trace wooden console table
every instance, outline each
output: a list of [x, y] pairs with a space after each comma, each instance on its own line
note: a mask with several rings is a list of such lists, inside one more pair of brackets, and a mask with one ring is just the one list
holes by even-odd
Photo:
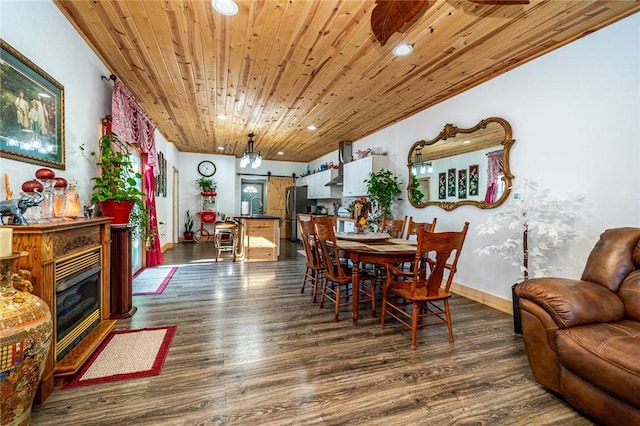
[[[111, 218], [78, 219], [24, 226], [11, 226], [13, 230], [13, 249], [19, 251], [27, 251], [29, 255], [18, 260], [14, 266], [16, 270], [23, 269], [30, 271], [32, 275], [31, 279], [34, 289], [33, 294], [41, 298], [50, 308], [54, 322], [53, 336], [43, 375], [35, 399], [36, 404], [42, 404], [52, 392], [54, 388], [54, 377], [59, 384], [66, 376], [74, 375], [115, 326], [116, 321], [110, 319], [110, 300]], [[84, 258], [87, 251], [99, 257], [100, 273], [99, 323], [67, 353], [60, 360], [56, 360], [57, 343], [55, 315], [56, 309], [56, 267], [58, 263], [73, 264], [74, 260]]]

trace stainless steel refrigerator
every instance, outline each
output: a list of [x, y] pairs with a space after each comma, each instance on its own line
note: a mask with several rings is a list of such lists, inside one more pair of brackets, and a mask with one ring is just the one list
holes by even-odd
[[296, 216], [297, 213], [308, 213], [309, 206], [316, 204], [316, 200], [311, 200], [307, 198], [307, 193], [308, 189], [305, 185], [301, 187], [288, 187], [286, 190], [286, 216], [285, 225], [290, 231], [290, 241], [299, 241], [299, 231]]

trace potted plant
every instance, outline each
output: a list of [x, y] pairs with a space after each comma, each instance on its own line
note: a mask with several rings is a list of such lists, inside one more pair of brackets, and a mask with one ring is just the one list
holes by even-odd
[[379, 224], [383, 216], [389, 219], [393, 218], [391, 211], [391, 206], [397, 195], [401, 193], [401, 186], [397, 176], [395, 176], [388, 170], [383, 170], [376, 172], [371, 172], [368, 179], [364, 181], [367, 183], [367, 192], [372, 205], [372, 213], [373, 217], [369, 220], [375, 224]]
[[208, 195], [212, 193], [215, 193], [217, 186], [217, 182], [214, 180], [210, 178], [204, 177], [200, 177], [200, 178], [196, 180], [196, 185], [200, 188], [202, 195]]
[[550, 196], [550, 190], [539, 191], [536, 182], [525, 180], [522, 185], [512, 188], [514, 196], [499, 212], [493, 215], [483, 224], [479, 225], [478, 230], [479, 235], [493, 235], [505, 229], [509, 231], [498, 240], [474, 250], [477, 254], [497, 254], [512, 261], [512, 265], [519, 267], [521, 275], [517, 283], [512, 286], [514, 317], [514, 330], [521, 334], [518, 299], [515, 295], [515, 286], [520, 282], [530, 277], [542, 277], [552, 269], [545, 265], [546, 261], [545, 257], [561, 247], [576, 236], [573, 226], [577, 213], [584, 201], [584, 195], [571, 195], [563, 199]]
[[421, 192], [419, 186], [419, 182], [416, 176], [412, 174], [411, 175], [411, 185], [410, 189], [412, 198], [414, 203], [418, 205], [421, 205], [423, 201], [425, 194]]
[[188, 210], [187, 210], [185, 216], [184, 227], [185, 225], [185, 230], [183, 234], [184, 238], [184, 240], [189, 241], [193, 240], [194, 232], [193, 234], [194, 222], [193, 216], [190, 215], [190, 211]]
[[144, 193], [138, 188], [138, 183], [142, 176], [135, 168], [130, 156], [133, 148], [130, 143], [120, 140], [114, 132], [101, 137], [98, 142], [98, 149], [87, 154], [84, 145], [79, 146], [82, 152], [88, 159], [93, 159], [100, 170], [99, 175], [91, 178], [94, 184], [91, 196], [91, 203], [99, 205], [103, 216], [109, 216], [114, 218], [112, 224], [131, 224], [134, 228], [134, 237], [139, 237], [148, 234], [147, 230], [149, 223], [149, 215], [143, 201]]

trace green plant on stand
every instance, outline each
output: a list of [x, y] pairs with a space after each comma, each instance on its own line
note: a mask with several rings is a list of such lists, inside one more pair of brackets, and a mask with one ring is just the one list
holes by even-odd
[[99, 175], [91, 178], [94, 184], [91, 195], [91, 203], [100, 205], [104, 215], [109, 205], [123, 206], [128, 205], [131, 211], [125, 217], [124, 224], [129, 223], [133, 228], [132, 233], [134, 238], [142, 238], [146, 241], [154, 237], [155, 233], [150, 230], [150, 221], [149, 212], [144, 203], [144, 194], [139, 188], [139, 182], [142, 178], [141, 173], [135, 169], [131, 156], [135, 148], [128, 142], [122, 141], [114, 132], [101, 137], [98, 142], [98, 149], [87, 153], [85, 145], [81, 145], [80, 149], [84, 157], [96, 162], [100, 171]]
[[215, 191], [217, 187], [217, 183], [214, 179], [204, 177], [200, 177], [200, 178], [196, 180], [196, 185], [200, 188], [201, 192], [215, 192]]
[[397, 176], [395, 176], [388, 170], [382, 170], [370, 173], [369, 178], [365, 181], [367, 184], [367, 190], [368, 196], [372, 204], [372, 208], [373, 218], [370, 217], [370, 223], [372, 222], [379, 227], [381, 219], [384, 216], [389, 219], [393, 218], [391, 211], [391, 206], [394, 200], [398, 200], [397, 195], [401, 193], [401, 186]]

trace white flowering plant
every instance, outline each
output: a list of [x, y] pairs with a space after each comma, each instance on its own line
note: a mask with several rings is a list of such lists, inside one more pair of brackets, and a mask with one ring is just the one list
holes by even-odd
[[478, 255], [491, 254], [497, 254], [512, 261], [513, 266], [519, 266], [524, 279], [543, 276], [552, 269], [547, 264], [546, 256], [564, 245], [575, 237], [574, 224], [578, 211], [582, 208], [584, 201], [584, 195], [570, 195], [563, 199], [552, 196], [549, 189], [539, 191], [537, 183], [526, 179], [521, 186], [512, 187], [513, 198], [503, 208], [484, 223], [478, 226], [478, 234], [483, 235], [497, 235], [503, 230], [508, 230], [508, 235], [500, 240], [474, 250]]

